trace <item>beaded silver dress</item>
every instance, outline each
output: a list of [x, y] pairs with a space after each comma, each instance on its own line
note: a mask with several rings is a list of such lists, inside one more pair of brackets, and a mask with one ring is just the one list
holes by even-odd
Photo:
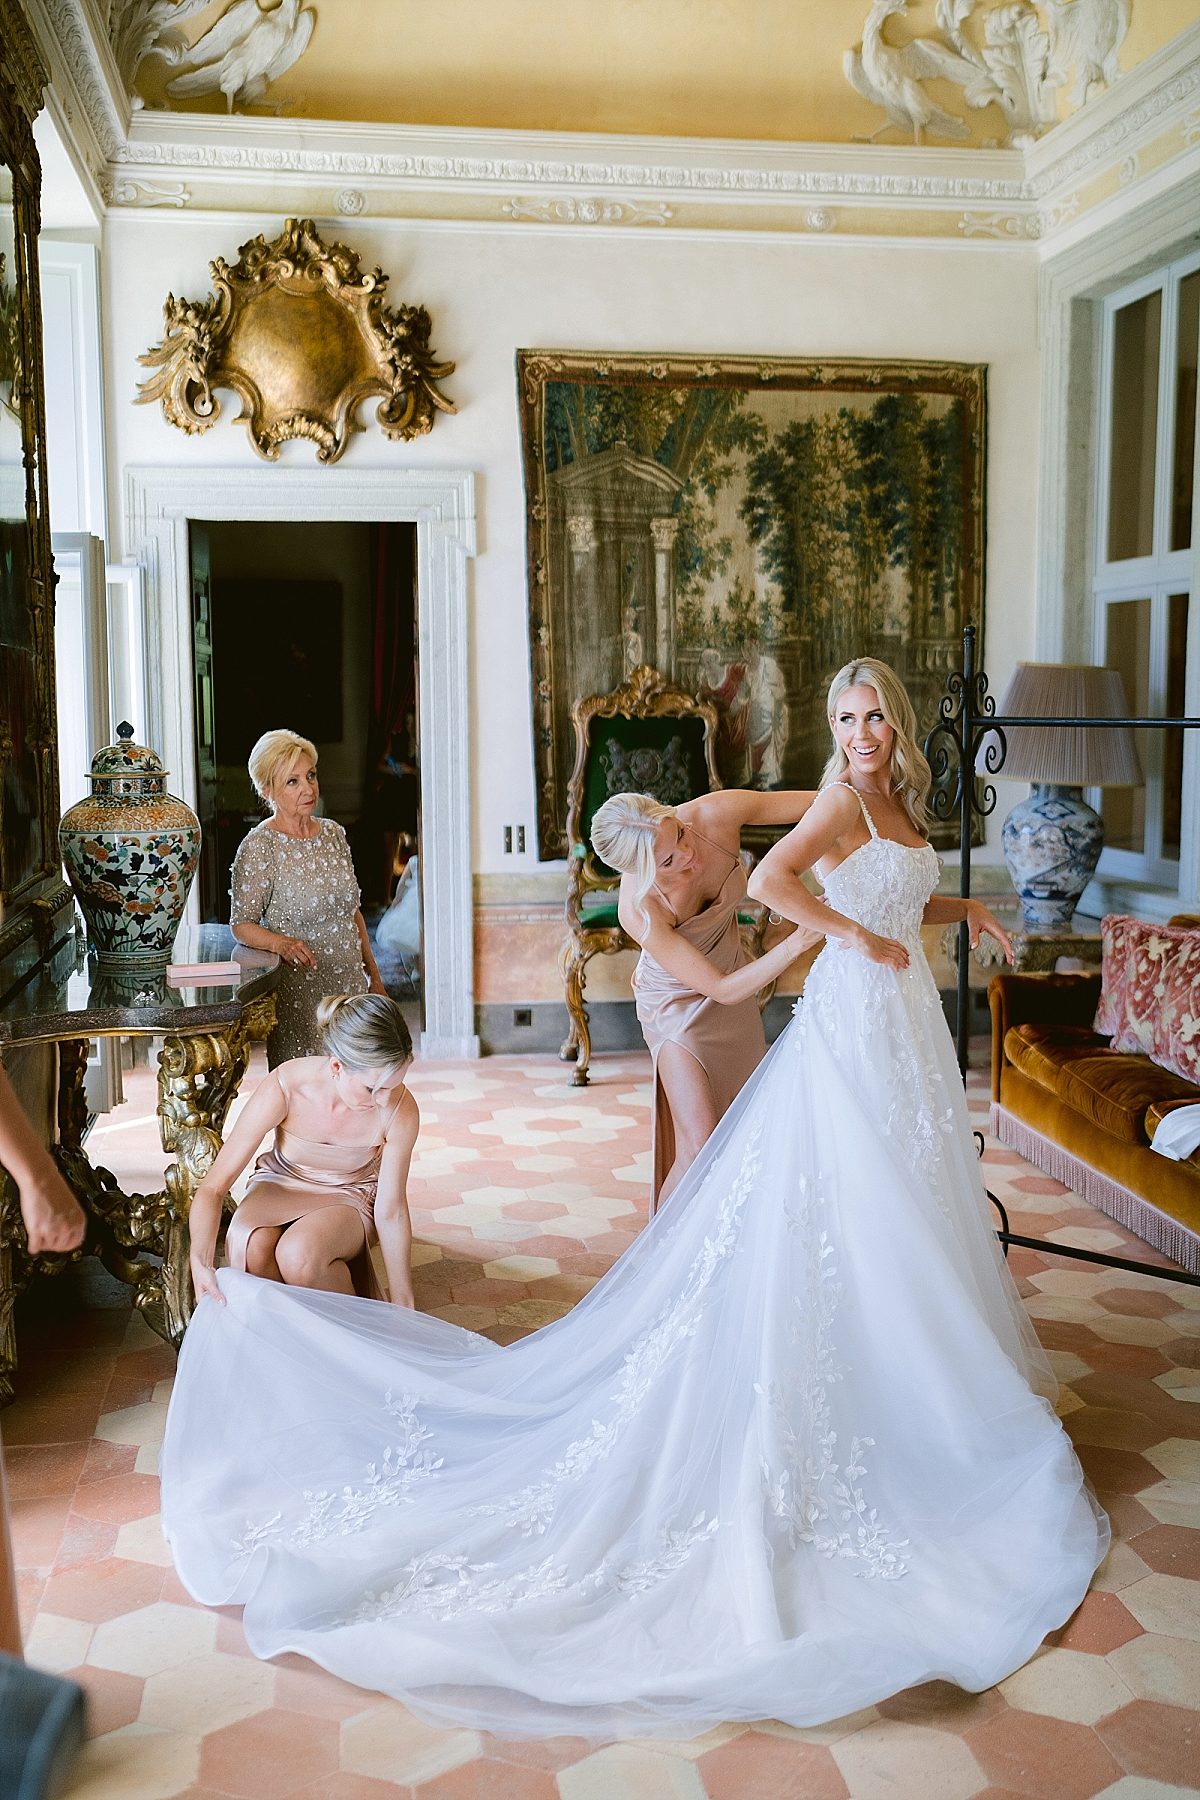
[[322, 1047], [314, 1016], [320, 999], [326, 995], [364, 992], [368, 985], [355, 918], [361, 900], [346, 834], [337, 822], [321, 817], [316, 838], [300, 839], [284, 835], [265, 821], [247, 833], [236, 853], [231, 876], [231, 925], [252, 923], [308, 943], [317, 957], [316, 969], [283, 967], [276, 994], [277, 1024], [268, 1041], [268, 1063], [271, 1068], [294, 1057], [321, 1053]]

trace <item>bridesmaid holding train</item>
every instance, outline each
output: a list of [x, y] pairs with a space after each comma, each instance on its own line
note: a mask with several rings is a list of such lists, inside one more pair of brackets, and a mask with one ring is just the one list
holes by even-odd
[[652, 1059], [654, 1082], [651, 1212], [669, 1196], [765, 1053], [766, 1041], [756, 995], [821, 939], [813, 930], [794, 930], [758, 959], [747, 959], [737, 917], [746, 900], [746, 875], [740, 852], [740, 832], [747, 825], [796, 824], [814, 799], [814, 793], [725, 789], [668, 808], [645, 794], [615, 794], [597, 809], [590, 828], [593, 847], [606, 864], [622, 873], [617, 911], [623, 929], [642, 949], [633, 979], [637, 1015]]

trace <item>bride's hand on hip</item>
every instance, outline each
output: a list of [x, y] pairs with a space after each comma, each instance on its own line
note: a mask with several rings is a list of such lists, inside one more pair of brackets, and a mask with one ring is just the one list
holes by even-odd
[[900, 942], [883, 937], [859, 927], [848, 941], [850, 946], [870, 961], [880, 965], [898, 970], [908, 969], [910, 959], [908, 949]]

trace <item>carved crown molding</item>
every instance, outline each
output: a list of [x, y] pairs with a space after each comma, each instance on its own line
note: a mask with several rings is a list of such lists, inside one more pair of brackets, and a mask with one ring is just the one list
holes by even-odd
[[[870, 232], [920, 233], [919, 213], [941, 214], [936, 230], [945, 237], [1026, 244], [1054, 233], [1074, 208], [1073, 190], [1180, 121], [1180, 151], [1188, 149], [1188, 117], [1200, 88], [1200, 24], [1190, 28], [1040, 140], [1012, 149], [706, 142], [686, 139], [347, 125], [342, 122], [131, 111], [93, 0], [26, 0], [30, 17], [52, 40], [55, 86], [65, 67], [101, 157], [95, 174], [122, 207], [179, 204], [261, 213], [264, 182], [288, 184], [279, 206], [332, 216], [369, 210], [374, 218], [437, 216], [439, 195], [454, 203], [452, 217], [507, 220], [515, 226], [752, 229], [760, 216], [774, 231], [855, 230], [855, 214], [871, 210]], [[1000, 230], [975, 229], [975, 215], [1004, 215]], [[897, 216], [894, 227], [878, 221], [883, 210]]]

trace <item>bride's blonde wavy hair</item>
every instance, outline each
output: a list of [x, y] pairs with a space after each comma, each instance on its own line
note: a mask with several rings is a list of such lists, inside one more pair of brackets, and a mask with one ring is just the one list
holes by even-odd
[[[916, 740], [917, 725], [915, 711], [902, 681], [886, 663], [866, 656], [849, 662], [834, 676], [828, 691], [827, 712], [831, 727], [838, 700], [847, 689], [859, 684], [871, 686], [878, 696], [880, 712], [895, 732], [891, 758], [893, 793], [916, 831], [923, 837], [928, 837], [927, 800], [932, 781], [931, 769]], [[822, 790], [840, 779], [849, 767], [849, 759], [835, 738], [833, 751], [823, 770], [819, 786]]]
[[654, 856], [655, 843], [662, 822], [675, 816], [673, 809], [642, 793], [622, 793], [611, 796], [596, 810], [591, 823], [591, 843], [597, 855], [611, 868], [634, 876], [633, 903], [644, 929], [648, 929], [650, 921], [644, 905], [645, 897], [654, 883], [656, 872]]

